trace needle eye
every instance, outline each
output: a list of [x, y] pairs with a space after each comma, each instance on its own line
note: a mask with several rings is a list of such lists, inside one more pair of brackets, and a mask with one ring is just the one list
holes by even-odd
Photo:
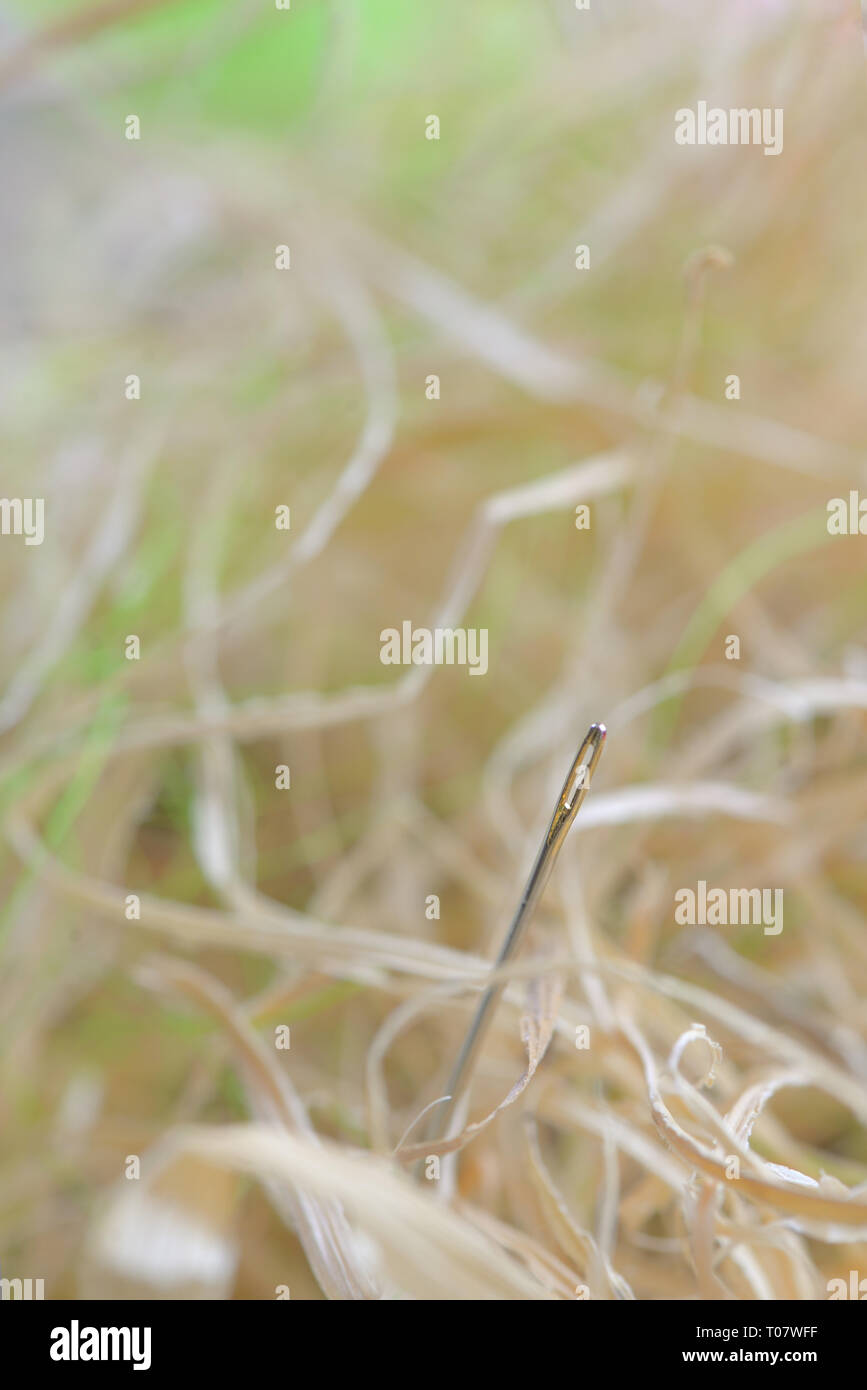
[[567, 798], [567, 805], [570, 810], [578, 791], [589, 785], [590, 771], [588, 764], [582, 763], [576, 770], [574, 779]]

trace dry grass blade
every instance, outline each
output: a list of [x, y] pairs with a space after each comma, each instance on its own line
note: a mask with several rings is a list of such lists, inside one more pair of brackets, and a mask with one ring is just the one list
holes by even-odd
[[[528, 1087], [544, 1057], [552, 1039], [562, 993], [562, 982], [551, 974], [530, 981], [528, 987], [528, 1012], [521, 1018], [520, 1029], [527, 1056], [527, 1067], [502, 1101], [483, 1119], [463, 1127], [457, 1135], [446, 1139], [431, 1139], [413, 1144], [402, 1141], [394, 1155], [405, 1164], [433, 1155], [440, 1156], [458, 1152], [486, 1129], [498, 1115], [514, 1103]], [[422, 1119], [420, 1114], [413, 1122], [412, 1129]]]
[[412, 1182], [382, 1159], [330, 1145], [314, 1146], [309, 1141], [260, 1126], [210, 1128], [177, 1133], [177, 1150], [196, 1154], [208, 1162], [291, 1184], [320, 1198], [340, 1201], [378, 1245], [381, 1264], [393, 1285], [414, 1297], [442, 1299], [546, 1299], [553, 1296], [515, 1261], [503, 1258], [503, 1249], [462, 1217], [427, 1200]]
[[[180, 991], [200, 1007], [206, 1009], [222, 1026], [247, 1078], [256, 1118], [274, 1120], [284, 1129], [302, 1134], [313, 1146], [318, 1142], [303, 1105], [289, 1079], [224, 988], [203, 970], [173, 959], [158, 957], [147, 960], [143, 967], [144, 977]], [[324, 1293], [331, 1299], [377, 1299], [381, 1294], [359, 1255], [356, 1242], [339, 1204], [333, 1200], [314, 1200], [301, 1188], [288, 1191], [275, 1182], [271, 1185], [279, 1208], [286, 1210], [305, 1250], [312, 1269]]]

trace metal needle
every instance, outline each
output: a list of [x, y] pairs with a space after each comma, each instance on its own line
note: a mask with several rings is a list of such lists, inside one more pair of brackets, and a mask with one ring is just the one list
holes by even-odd
[[[584, 738], [568, 774], [494, 968], [501, 968], [517, 951], [521, 940], [547, 884], [559, 851], [586, 795], [601, 753], [606, 733], [605, 725], [593, 723]], [[427, 1136], [430, 1141], [451, 1136], [450, 1130], [477, 1055], [494, 1014], [496, 1005], [505, 988], [505, 981], [490, 986], [482, 997], [447, 1087], [448, 1102], [436, 1110]]]

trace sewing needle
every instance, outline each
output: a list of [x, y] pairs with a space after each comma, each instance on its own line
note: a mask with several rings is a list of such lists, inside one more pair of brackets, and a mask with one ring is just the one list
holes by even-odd
[[[515, 955], [549, 879], [556, 859], [587, 792], [601, 754], [606, 732], [604, 724], [593, 724], [588, 731], [571, 766], [502, 947], [493, 968], [498, 970]], [[436, 1110], [428, 1135], [429, 1141], [448, 1137], [477, 1055], [492, 1019], [498, 1002], [507, 982], [497, 982], [489, 987], [480, 1001], [447, 1087], [447, 1103]]]

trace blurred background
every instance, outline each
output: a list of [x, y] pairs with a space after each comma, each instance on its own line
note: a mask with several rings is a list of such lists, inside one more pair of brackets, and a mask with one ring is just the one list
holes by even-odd
[[[45, 499], [44, 543], [0, 536], [2, 901], [0, 917], [0, 1262], [4, 1276], [44, 1278], [47, 1298], [826, 1298], [831, 1278], [867, 1277], [867, 720], [867, 539], [828, 534], [827, 501], [866, 487], [865, 49], [856, 5], [668, 0], [401, 5], [394, 0], [100, 0], [15, 0], [0, 11], [3, 495]], [[421, 1111], [439, 1097], [575, 748], [593, 719], [609, 725], [607, 748], [474, 1076], [469, 1119], [480, 1122], [528, 1080], [498, 1116], [427, 1173], [408, 1160]], [[677, 146], [673, 112], [698, 103], [784, 110], [784, 148]], [[383, 666], [379, 634], [403, 624], [486, 629], [489, 668]], [[784, 928], [678, 926], [674, 893], [698, 884], [784, 891]]]

